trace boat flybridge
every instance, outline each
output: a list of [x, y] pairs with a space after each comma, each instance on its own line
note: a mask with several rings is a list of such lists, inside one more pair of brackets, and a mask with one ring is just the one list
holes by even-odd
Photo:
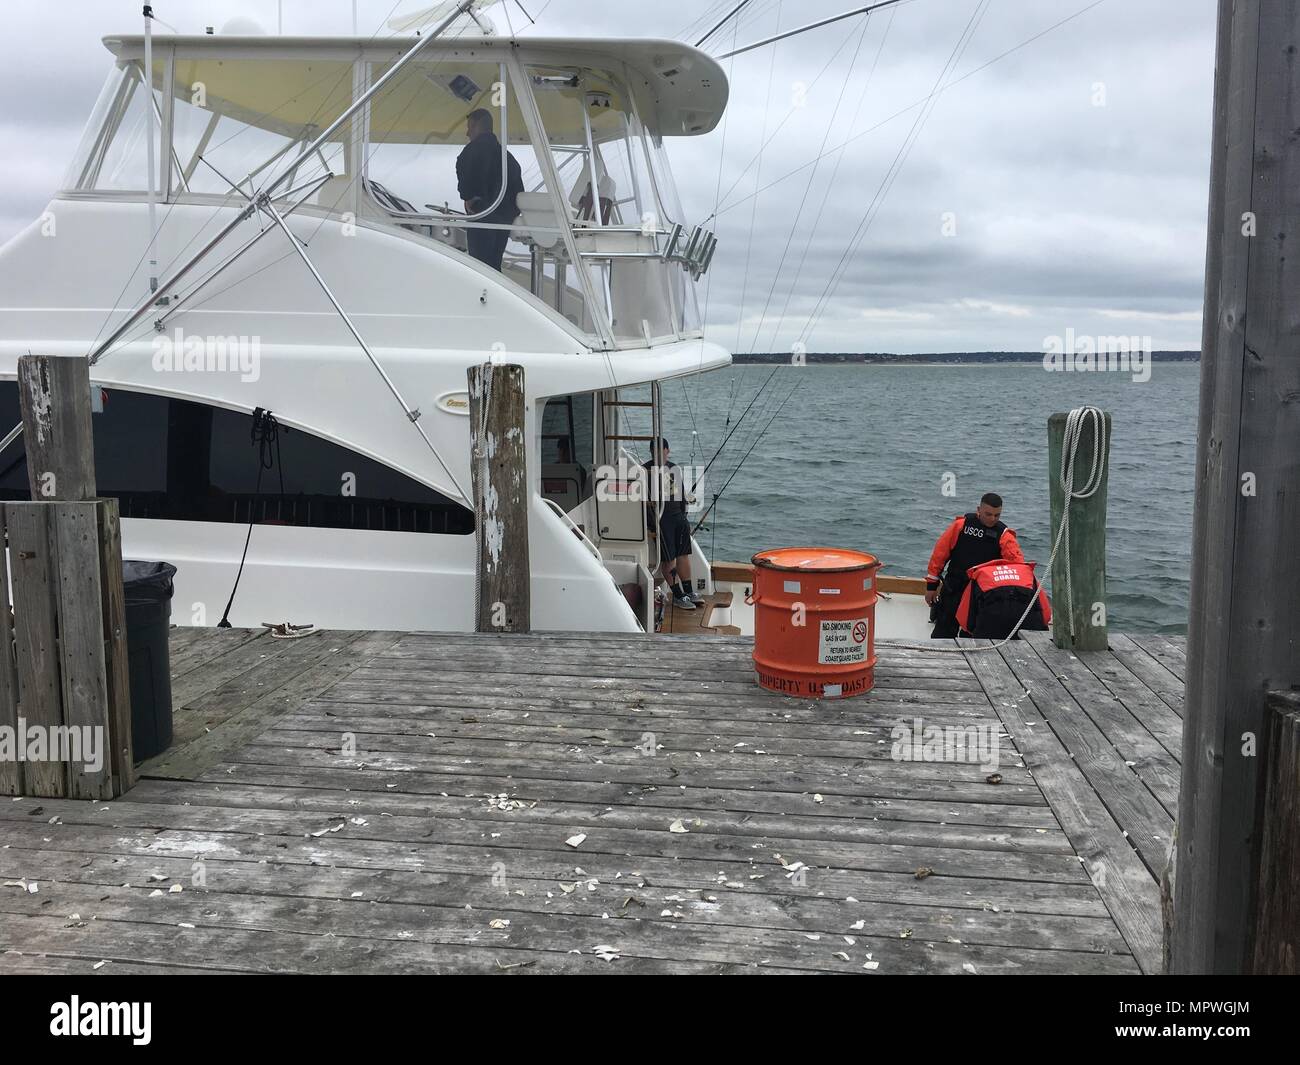
[[[563, 630], [651, 630], [654, 562], [641, 500], [598, 490], [620, 465], [648, 459], [648, 428], [658, 424], [660, 381], [729, 365], [729, 352], [703, 339], [694, 287], [709, 267], [717, 239], [682, 214], [664, 146], [670, 138], [707, 134], [719, 121], [729, 96], [724, 72], [709, 55], [678, 41], [415, 36], [398, 39], [206, 35], [107, 37], [114, 64], [66, 178], [44, 214], [0, 251], [0, 433], [19, 420], [15, 360], [24, 353], [91, 356], [98, 490], [119, 499], [125, 555], [176, 564], [176, 623], [215, 625], [239, 580], [229, 621], [247, 627], [286, 619], [328, 628], [472, 629], [475, 561], [467, 368], [495, 360], [525, 367], [533, 628]], [[523, 178], [517, 219], [489, 222], [494, 207], [467, 213], [455, 176], [470, 111], [487, 109], [502, 145], [502, 176], [512, 154]], [[509, 230], [501, 271], [467, 254], [472, 232]], [[19, 444], [0, 455], [6, 499], [26, 496], [27, 477]], [[708, 566], [697, 545], [695, 577], [711, 590]]]

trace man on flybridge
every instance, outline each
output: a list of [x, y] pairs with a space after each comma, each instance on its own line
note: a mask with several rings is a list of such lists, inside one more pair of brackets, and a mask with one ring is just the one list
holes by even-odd
[[[469, 142], [457, 158], [456, 169], [459, 191], [467, 215], [474, 215], [491, 208], [500, 193], [502, 183], [501, 144], [494, 132], [492, 115], [487, 109], [477, 109], [467, 116], [467, 137]], [[521, 169], [513, 154], [506, 152], [505, 192], [496, 208], [480, 220], [502, 228], [467, 228], [468, 254], [494, 269], [500, 271], [510, 227], [518, 215], [517, 196], [523, 189]]]

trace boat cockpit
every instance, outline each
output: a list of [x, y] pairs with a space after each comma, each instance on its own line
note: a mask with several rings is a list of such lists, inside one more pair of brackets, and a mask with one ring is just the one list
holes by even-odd
[[[726, 77], [712, 58], [680, 42], [644, 40], [454, 39], [432, 41], [308, 156], [302, 154], [355, 101], [380, 81], [413, 43], [345, 38], [266, 38], [205, 35], [152, 38], [151, 96], [145, 88], [144, 38], [131, 36], [105, 39], [116, 60], [60, 195], [77, 198], [142, 201], [154, 188], [160, 204], [243, 204], [274, 180], [293, 193], [282, 209], [364, 231], [387, 232], [466, 258], [473, 231], [506, 230], [508, 240], [499, 279], [539, 303], [594, 348], [644, 347], [701, 335], [694, 286], [713, 260], [716, 237], [683, 215], [664, 147], [665, 137], [700, 135], [715, 128], [727, 101]], [[501, 146], [497, 202], [468, 212], [457, 181], [457, 158], [466, 147], [467, 115], [487, 110]], [[508, 188], [508, 152], [523, 177], [516, 218], [502, 222], [496, 210]], [[150, 130], [159, 132], [153, 180], [148, 165]]]

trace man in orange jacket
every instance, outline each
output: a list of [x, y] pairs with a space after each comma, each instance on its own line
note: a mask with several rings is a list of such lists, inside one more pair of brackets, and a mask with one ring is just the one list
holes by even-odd
[[1026, 561], [1013, 531], [1000, 521], [1003, 501], [996, 493], [985, 493], [976, 511], [956, 517], [939, 537], [929, 563], [925, 601], [932, 607], [931, 620], [936, 622], [931, 638], [956, 638], [959, 631], [956, 612], [968, 579], [967, 570], [974, 566], [999, 559], [1021, 564]]
[[1036, 579], [1033, 563], [1009, 563], [998, 560], [972, 567], [967, 573], [968, 581], [956, 613], [956, 620], [963, 635], [996, 640], [1006, 639], [1020, 622], [1023, 630], [1047, 630], [1051, 621], [1051, 606], [1045, 591]]

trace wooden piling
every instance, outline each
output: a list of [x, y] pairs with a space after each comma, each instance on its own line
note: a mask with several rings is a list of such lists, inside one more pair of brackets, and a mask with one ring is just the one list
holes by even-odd
[[[0, 763], [0, 793], [96, 799], [118, 796], [134, 783], [131, 742], [131, 715], [117, 500], [96, 498], [88, 365], [85, 359], [25, 355], [19, 359], [18, 374], [32, 502], [9, 502], [0, 507], [0, 529], [8, 544], [8, 573], [0, 564], [0, 725], [15, 725], [18, 737], [38, 737], [44, 753], [25, 746], [13, 762]], [[10, 640], [9, 603], [14, 611]]]
[[[1106, 452], [1104, 456], [1105, 468], [1098, 491], [1088, 498], [1072, 500], [1069, 513], [1069, 531], [1057, 554], [1051, 573], [1052, 613], [1052, 635], [1057, 647], [1073, 650], [1106, 650], [1108, 646], [1106, 607], [1106, 522], [1111, 416], [1105, 413]], [[1060, 475], [1066, 425], [1068, 414], [1058, 413], [1050, 416], [1048, 423], [1048, 456], [1050, 496], [1051, 543], [1055, 543], [1064, 510], [1065, 492]], [[1077, 449], [1075, 488], [1081, 488], [1089, 472], [1094, 445], [1092, 423], [1084, 421]], [[1066, 595], [1067, 580], [1072, 592], [1073, 612]]]
[[487, 364], [468, 368], [471, 436], [471, 464], [476, 524], [477, 559], [476, 632], [530, 632], [530, 574], [528, 524], [529, 501], [525, 415], [524, 367], [511, 364]]
[[32, 501], [81, 501], [96, 498], [96, 487], [88, 359], [26, 355], [18, 358], [17, 373], [30, 492]]
[[1203, 334], [1185, 705], [1171, 972], [1179, 973], [1241, 973], [1278, 946], [1256, 938], [1261, 838], [1294, 832], [1264, 800], [1261, 754], [1268, 723], [1266, 692], [1300, 686], [1295, 604], [1300, 601], [1300, 559], [1295, 546], [1300, 484], [1294, 443], [1300, 436], [1300, 361], [1291, 295], [1300, 289], [1300, 262], [1289, 251], [1300, 235], [1300, 89], [1295, 60], [1300, 50], [1300, 7], [1287, 0], [1220, 0], [1219, 11]]

